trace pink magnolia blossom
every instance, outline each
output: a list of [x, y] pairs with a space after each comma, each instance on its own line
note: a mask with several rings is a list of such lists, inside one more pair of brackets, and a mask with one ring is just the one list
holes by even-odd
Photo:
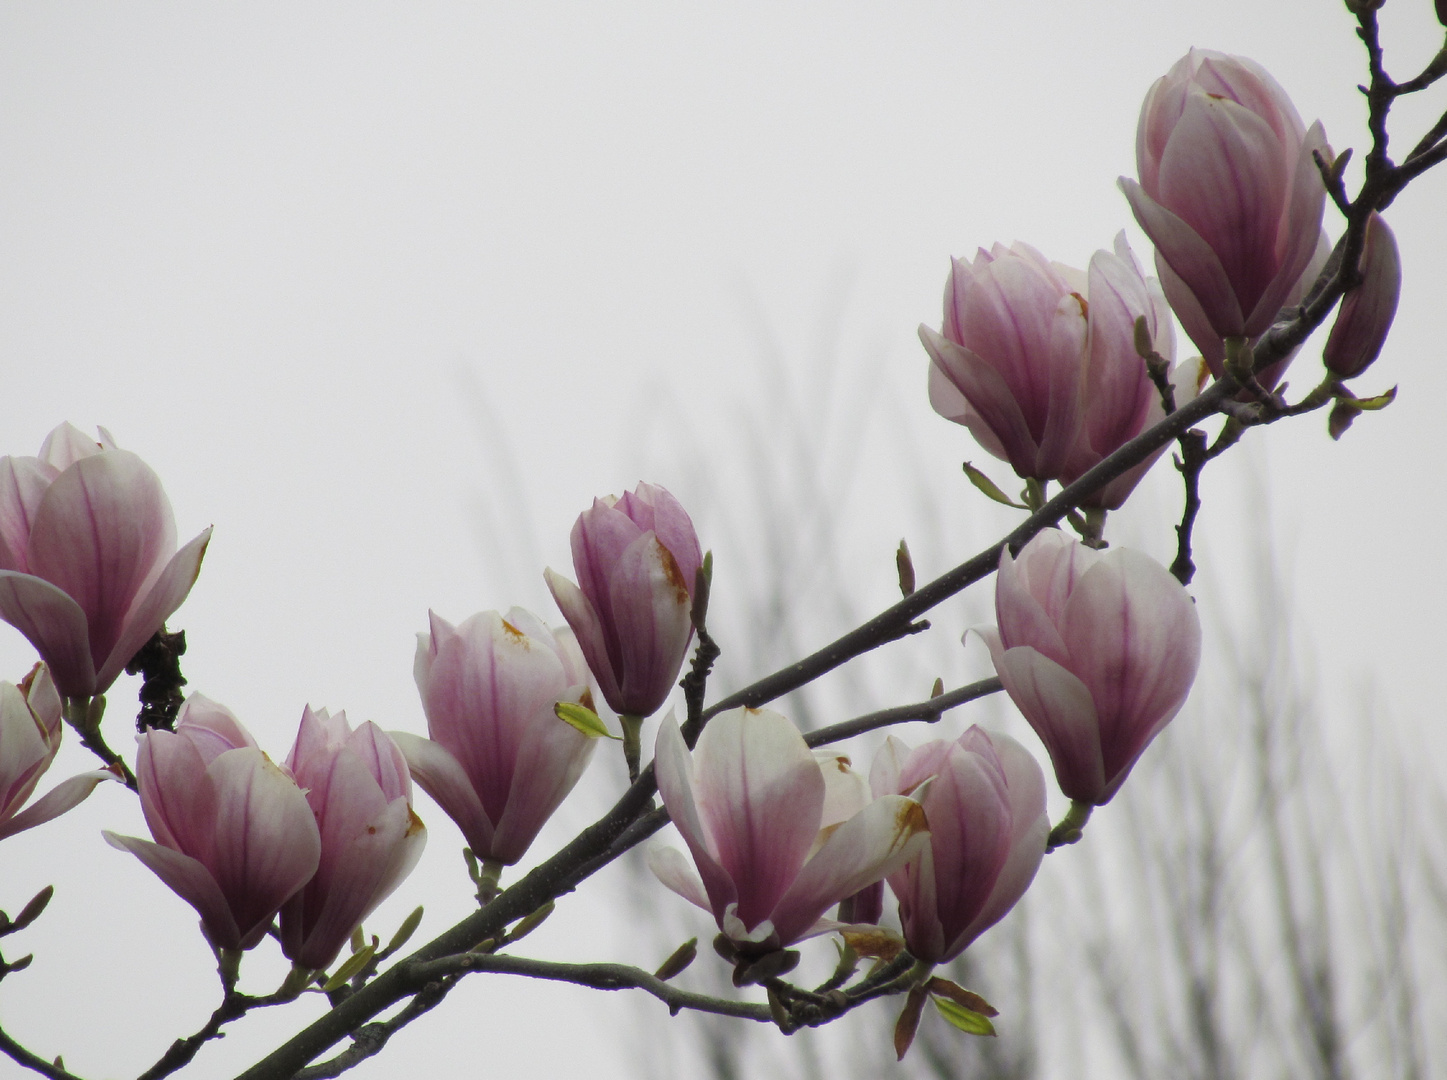
[[866, 783], [835, 755], [815, 756], [790, 720], [770, 710], [735, 709], [712, 718], [691, 755], [672, 716], [664, 720], [657, 737], [654, 762], [661, 797], [691, 853], [693, 864], [677, 849], [656, 845], [649, 850], [650, 867], [665, 885], [713, 915], [721, 931], [746, 955], [768, 953], [832, 926], [820, 920], [826, 910], [898, 869], [925, 845], [928, 825], [919, 803], [895, 794], [869, 801]]
[[84, 800], [101, 780], [116, 778], [110, 770], [94, 770], [67, 779], [22, 811], [59, 749], [62, 733], [62, 702], [46, 668], [39, 663], [19, 686], [0, 680], [0, 839], [25, 831], [61, 815]]
[[289, 772], [271, 762], [230, 711], [195, 693], [186, 700], [173, 732], [155, 728], [139, 737], [136, 772], [142, 809], [155, 842], [104, 832], [109, 844], [132, 853], [200, 914], [203, 933], [215, 948], [226, 950], [248, 949], [259, 943], [276, 913], [316, 873], [322, 848], [318, 828], [307, 799]]
[[178, 552], [172, 510], [155, 473], [135, 454], [117, 449], [105, 431], [99, 444], [65, 423], [48, 435], [38, 457], [0, 458], [0, 617], [21, 631], [41, 654], [62, 697], [84, 699], [106, 691], [130, 660], [185, 599], [196, 578], [211, 533], [208, 528]]
[[1112, 798], [1147, 745], [1184, 704], [1199, 665], [1201, 634], [1194, 603], [1179, 582], [1150, 557], [1127, 549], [1092, 550], [1052, 528], [1032, 538], [1015, 559], [1003, 550], [996, 585], [997, 627], [981, 630], [1004, 688], [1048, 749], [1062, 792], [1077, 802], [1102, 806]]
[[[979, 252], [973, 264], [955, 259], [947, 287], [942, 333], [921, 326], [920, 336], [931, 357], [930, 398], [936, 412], [967, 427], [988, 452], [1008, 462], [1022, 478], [1072, 480], [1134, 436], [1163, 411], [1144, 362], [1134, 349], [1135, 320], [1144, 316], [1155, 350], [1170, 362], [1175, 352], [1169, 310], [1156, 282], [1145, 279], [1121, 233], [1112, 252], [1096, 251], [1086, 273], [1052, 262], [1024, 243]], [[1091, 505], [1118, 507], [1154, 458], [1102, 490]]]
[[569, 631], [552, 632], [532, 614], [514, 607], [505, 617], [493, 611], [479, 613], [455, 627], [431, 614], [431, 635], [420, 635], [414, 672], [431, 739], [402, 732], [391, 732], [415, 779], [460, 828], [476, 857], [512, 864], [521, 858], [543, 825], [579, 780], [596, 743], [557, 717], [553, 707], [560, 701], [590, 704], [586, 666]]
[[1068, 463], [1083, 423], [1083, 396], [1089, 325], [1085, 285], [1078, 272], [1050, 262], [1035, 249], [1018, 242], [1009, 249], [997, 243], [991, 251], [979, 250], [973, 263], [955, 259], [947, 282], [941, 333], [921, 325], [920, 338], [931, 358], [930, 397], [936, 412], [967, 427], [986, 450], [1008, 462], [1022, 478], [1056, 479]]
[[917, 793], [930, 824], [930, 841], [920, 854], [890, 875], [889, 883], [898, 900], [907, 950], [918, 959], [935, 964], [953, 959], [984, 931], [1004, 917], [1030, 885], [1044, 855], [1050, 826], [1046, 813], [1044, 775], [1033, 757], [1011, 737], [975, 726], [956, 741], [935, 740], [912, 751], [893, 735], [874, 759], [870, 779], [875, 795]]
[[1195, 48], [1151, 87], [1142, 108], [1137, 134], [1138, 181], [1121, 177], [1120, 184], [1140, 225], [1157, 247], [1156, 262], [1166, 297], [1216, 375], [1222, 373], [1225, 337], [1255, 338], [1268, 329], [1282, 307], [1298, 302], [1327, 253], [1321, 225], [1326, 192], [1312, 153], [1332, 158], [1319, 122], [1306, 129], [1288, 95], [1266, 71], [1250, 60]]
[[287, 765], [305, 791], [321, 837], [320, 861], [315, 876], [280, 909], [280, 933], [283, 952], [300, 967], [316, 970], [329, 966], [355, 929], [401, 883], [416, 865], [426, 840], [426, 828], [411, 808], [411, 784], [407, 763], [397, 745], [370, 721], [351, 731], [343, 711], [332, 717], [326, 709], [316, 710], [306, 708]]
[[549, 568], [545, 573], [547, 584], [574, 633], [605, 700], [617, 714], [644, 717], [652, 714], [664, 703], [679, 675], [692, 635], [691, 608], [696, 576], [703, 559], [692, 521], [677, 500], [660, 486], [644, 483], [620, 498], [595, 499], [593, 506], [579, 517], [570, 535], [577, 585]]
[[[1135, 346], [1135, 321], [1143, 317], [1153, 350], [1166, 362], [1176, 407], [1184, 405], [1198, 395], [1204, 368], [1197, 357], [1175, 366], [1175, 344], [1170, 310], [1156, 280], [1144, 276], [1122, 233], [1117, 236], [1113, 252], [1096, 251], [1088, 267], [1089, 324], [1085, 363], [1083, 424], [1071, 456], [1059, 478], [1062, 484], [1068, 484], [1166, 416], [1160, 394]], [[1091, 495], [1081, 505], [1117, 510], [1147, 471], [1164, 452], [1165, 446]]]
[[1396, 312], [1401, 289], [1401, 267], [1398, 247], [1391, 229], [1378, 213], [1374, 212], [1369, 217], [1359, 267], [1362, 277], [1361, 283], [1344, 297], [1325, 347], [1323, 357], [1327, 369], [1341, 379], [1353, 378], [1365, 370], [1380, 354]]

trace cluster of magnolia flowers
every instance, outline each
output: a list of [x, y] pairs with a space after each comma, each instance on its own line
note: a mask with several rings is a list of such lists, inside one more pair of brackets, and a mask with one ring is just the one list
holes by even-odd
[[[458, 825], [475, 863], [479, 900], [490, 900], [503, 867], [517, 863], [584, 772], [603, 727], [573, 722], [601, 697], [620, 720], [636, 777], [641, 723], [668, 702], [694, 635], [694, 601], [707, 565], [691, 519], [673, 495], [654, 485], [592, 503], [570, 535], [576, 583], [549, 569], [545, 578], [568, 626], [555, 630], [527, 611], [483, 612], [454, 625], [433, 613], [413, 666], [429, 736], [393, 731], [307, 707], [290, 755], [276, 764], [226, 708], [193, 693], [173, 724], [140, 733], [133, 775], [122, 762], [66, 781], [26, 808], [68, 721], [85, 739], [98, 733], [107, 689], [183, 601], [197, 576], [211, 530], [178, 550], [172, 513], [155, 473], [133, 454], [63, 424], [33, 457], [0, 458], [0, 616], [29, 638], [44, 662], [18, 685], [0, 684], [0, 839], [64, 813], [110, 776], [136, 787], [152, 840], [108, 834], [197, 910], [205, 937], [224, 958], [258, 945], [271, 928], [304, 980], [332, 964], [357, 927], [415, 866], [427, 834], [413, 807], [412, 780]], [[1327, 252], [1319, 160], [1331, 161], [1319, 124], [1306, 129], [1281, 87], [1250, 61], [1194, 50], [1149, 92], [1138, 134], [1139, 181], [1121, 181], [1137, 220], [1155, 244], [1159, 282], [1146, 277], [1121, 236], [1080, 274], [1019, 243], [953, 263], [941, 331], [924, 328], [932, 404], [1033, 485], [1074, 480], [1234, 365], [1314, 280]], [[899, 931], [875, 931], [928, 967], [950, 960], [1007, 913], [1031, 884], [1049, 843], [1045, 774], [1017, 740], [979, 728], [912, 748], [891, 735], [863, 775], [839, 752], [813, 750], [786, 716], [760, 708], [717, 714], [690, 745], [671, 713], [660, 722], [652, 756], [659, 794], [688, 851], [655, 845], [648, 862], [662, 883], [711, 914], [740, 984], [781, 974], [798, 958], [788, 947], [827, 930], [862, 932], [884, 919], [885, 883], [897, 901]], [[1047, 751], [1074, 827], [1114, 796], [1147, 746], [1183, 705], [1200, 663], [1200, 623], [1185, 587], [1150, 557], [1047, 529], [998, 564], [994, 626], [980, 629], [1004, 688]], [[1394, 312], [1401, 275], [1391, 232], [1375, 217], [1366, 235], [1361, 284], [1346, 297], [1324, 351], [1331, 380], [1356, 376], [1377, 356]], [[1122, 505], [1150, 460], [1096, 491], [1085, 505], [1099, 513]], [[1202, 356], [1174, 366], [1173, 310]]]
[[[1071, 482], [1164, 417], [1164, 405], [1143, 356], [1160, 363], [1178, 408], [1195, 396], [1209, 375], [1220, 376], [1233, 359], [1249, 373], [1250, 348], [1284, 310], [1302, 302], [1332, 250], [1322, 226], [1326, 191], [1318, 164], [1334, 162], [1319, 122], [1307, 129], [1286, 93], [1270, 75], [1250, 60], [1194, 49], [1153, 86], [1144, 103], [1137, 134], [1138, 179], [1120, 182], [1140, 227], [1153, 242], [1159, 281], [1145, 277], [1121, 234], [1113, 252], [1097, 251], [1086, 273], [1049, 261], [1024, 243], [980, 251], [973, 262], [955, 259], [946, 288], [942, 329], [920, 328], [931, 361], [930, 396], [936, 412], [969, 428], [980, 445], [1028, 480]], [[1323, 359], [1332, 383], [1360, 375], [1379, 355], [1397, 307], [1401, 280], [1397, 244], [1383, 218], [1371, 215], [1359, 267], [1362, 283], [1346, 295], [1324, 349]], [[1102, 509], [1119, 508], [1154, 459], [1150, 459], [1097, 490], [1083, 505]], [[1201, 354], [1176, 368], [1172, 310]], [[1254, 376], [1266, 388], [1277, 385], [1291, 356]], [[1333, 385], [1344, 416], [1367, 404]]]
[[[282, 951], [306, 972], [330, 966], [357, 926], [414, 867], [427, 834], [412, 807], [412, 779], [454, 820], [486, 875], [518, 861], [582, 774], [597, 741], [558, 717], [560, 703], [593, 706], [591, 684], [621, 717], [646, 718], [666, 703], [694, 632], [689, 613], [703, 556], [683, 507], [661, 487], [644, 484], [617, 500], [596, 500], [572, 531], [576, 584], [549, 570], [547, 578], [572, 629], [551, 630], [528, 611], [482, 612], [454, 626], [434, 614], [419, 642], [414, 670], [430, 737], [380, 729], [308, 708], [286, 761], [274, 764], [231, 712], [197, 693], [187, 698], [174, 727], [140, 734], [134, 779], [153, 840], [105, 834], [110, 844], [131, 852], [197, 911], [207, 940], [222, 953], [257, 946], [276, 918]], [[714, 717], [691, 752], [671, 714], [660, 725], [653, 758], [661, 797], [693, 857], [656, 847], [649, 862], [663, 883], [710, 912], [742, 968], [821, 931], [879, 920], [884, 878], [899, 898], [904, 947], [927, 964], [948, 960], [1006, 913], [1028, 886], [1046, 849], [1045, 786], [1040, 767], [1013, 738], [972, 728], [960, 739], [910, 749], [892, 737], [864, 779], [839, 753], [810, 750], [792, 723], [775, 711], [739, 709]], [[0, 613], [30, 636], [45, 661], [20, 687], [3, 685], [0, 836], [29, 827], [74, 805], [110, 772], [72, 778], [28, 810], [19, 810], [57, 749], [63, 713], [82, 729], [98, 722], [97, 701], [120, 669], [107, 661], [116, 638], [151, 635], [185, 595], [182, 589], [151, 599], [174, 565], [190, 585], [206, 535], [176, 555], [171, 512], [149, 468], [129, 453], [64, 426], [53, 432], [39, 456], [0, 461], [0, 499], [14, 558], [4, 571]], [[1002, 680], [1049, 749], [1064, 793], [1086, 805], [1108, 801], [1155, 732], [1181, 707], [1197, 667], [1200, 629], [1184, 588], [1151, 560], [1128, 551], [1097, 552], [1051, 529], [999, 566], [996, 629], [983, 630]], [[71, 621], [15, 599], [42, 594]], [[51, 537], [94, 536], [87, 549]], [[823, 918], [847, 900], [847, 921]]]

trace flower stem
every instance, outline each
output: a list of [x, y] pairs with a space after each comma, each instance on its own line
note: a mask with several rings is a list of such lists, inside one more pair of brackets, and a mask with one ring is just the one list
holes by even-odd
[[1047, 839], [1047, 853], [1060, 847], [1076, 843], [1082, 836], [1084, 827], [1090, 816], [1094, 805], [1073, 799], [1070, 809], [1062, 820], [1052, 829]]
[[630, 784], [637, 781], [640, 769], [642, 716], [624, 714], [619, 717], [623, 733], [623, 746]]
[[488, 857], [481, 861], [480, 869], [477, 879], [477, 897], [480, 904], [484, 907], [494, 899], [499, 891], [499, 884], [504, 865], [500, 860]]

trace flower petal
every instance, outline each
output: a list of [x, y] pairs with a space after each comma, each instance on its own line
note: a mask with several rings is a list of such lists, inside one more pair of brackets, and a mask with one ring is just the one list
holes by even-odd
[[494, 828], [462, 767], [447, 749], [437, 742], [407, 732], [391, 731], [389, 735], [406, 759], [412, 778], [458, 826], [472, 851], [479, 859], [492, 857]]
[[36, 514], [29, 542], [28, 559], [31, 572], [55, 585], [73, 599], [86, 614], [91, 654], [99, 666], [110, 656], [122, 634], [130, 608], [175, 551], [174, 519], [157, 475], [140, 458], [128, 451], [103, 452], [75, 462], [52, 483]]
[[[1155, 246], [1162, 283], [1173, 306], [1179, 312], [1172, 290], [1172, 281], [1162, 268], [1162, 264], [1169, 266], [1177, 281], [1184, 285], [1214, 335], [1221, 337], [1244, 333], [1245, 322], [1240, 303], [1220, 259], [1205, 240], [1184, 220], [1150, 197], [1135, 181], [1122, 177], [1119, 183], [1140, 226]], [[1192, 323], [1183, 318], [1183, 324], [1198, 346], [1210, 355], [1205, 344], [1192, 331]]]
[[997, 732], [984, 732], [993, 744], [1005, 774], [1012, 824], [1008, 855], [983, 906], [966, 928], [947, 948], [946, 953], [956, 955], [981, 934], [1003, 918], [1029, 887], [1043, 859], [1050, 825], [1047, 815], [1045, 781], [1039, 765], [1028, 751], [1010, 736]]
[[617, 672], [610, 654], [608, 640], [598, 613], [591, 602], [573, 582], [549, 568], [544, 571], [545, 580], [559, 608], [569, 625], [605, 700], [611, 702], [619, 700], [621, 692]]
[[440, 646], [428, 675], [428, 695], [423, 704], [432, 738], [447, 748], [465, 772], [491, 823], [499, 824], [508, 805], [517, 776], [518, 749], [544, 712], [550, 726], [559, 726], [550, 709], [567, 688], [561, 662], [556, 653], [509, 624], [496, 612], [488, 611], [470, 617], [457, 627], [457, 636]]
[[426, 829], [403, 798], [396, 798], [356, 828], [355, 820], [331, 830], [333, 835], [323, 837], [323, 861], [311, 883], [290, 899], [282, 910], [282, 939], [287, 956], [302, 966], [317, 970], [329, 966], [356, 927], [411, 873], [421, 855], [426, 839]]
[[58, 587], [38, 577], [0, 569], [0, 617], [20, 631], [32, 644], [45, 662], [60, 693], [65, 697], [89, 697], [96, 692], [95, 670], [92, 661], [86, 617], [79, 605]]
[[96, 770], [74, 776], [62, 782], [24, 810], [7, 820], [0, 820], [0, 839], [35, 827], [63, 814], [85, 800], [101, 781], [117, 779], [116, 775], [108, 770]]
[[787, 718], [770, 710], [733, 709], [713, 718], [700, 736], [694, 756], [697, 807], [718, 859], [737, 889], [738, 915], [749, 928], [766, 919], [793, 882], [818, 834], [825, 800], [826, 781], [801, 734]]
[[995, 656], [996, 671], [1009, 695], [1049, 751], [1061, 790], [1070, 798], [1094, 803], [1103, 791], [1107, 779], [1100, 745], [1096, 709], [1086, 685], [1077, 677], [1030, 646], [1007, 649]]
[[685, 581], [676, 560], [654, 533], [648, 532], [623, 551], [614, 564], [609, 581], [611, 610], [622, 679], [619, 698], [608, 702], [618, 712], [646, 716], [658, 709], [667, 697], [683, 663], [692, 634], [690, 582]]
[[182, 604], [196, 581], [212, 530], [208, 528], [177, 552], [137, 599], [132, 609], [127, 613], [119, 637], [97, 675], [97, 692], [102, 692], [110, 686], [137, 652]]
[[920, 338], [936, 369], [943, 375], [970, 408], [962, 419], [973, 432], [983, 429], [989, 432], [989, 441], [979, 440], [985, 449], [1008, 461], [1018, 474], [1029, 476], [1034, 475], [1039, 448], [1026, 416], [1004, 376], [977, 354], [947, 339], [922, 324], [919, 329]]
[[646, 852], [648, 866], [661, 883], [685, 899], [706, 911], [712, 913], [711, 905], [702, 881], [687, 857], [676, 849], [659, 841], [649, 845]]
[[241, 934], [225, 898], [215, 879], [201, 862], [171, 848], [130, 836], [122, 836], [106, 830], [101, 834], [112, 847], [132, 853], [165, 884], [195, 909], [201, 917], [203, 930], [208, 940], [218, 949], [235, 949], [243, 947]]
[[[542, 827], [576, 785], [596, 749], [597, 742], [558, 719], [550, 702], [527, 724], [518, 747], [507, 804], [494, 833], [493, 854], [507, 864], [519, 861]], [[574, 693], [572, 701], [582, 695]]]
[[928, 825], [923, 808], [911, 799], [894, 795], [884, 795], [837, 828], [803, 868], [772, 912], [772, 920], [782, 946], [799, 939], [830, 907], [868, 885], [892, 873], [921, 850], [928, 840]]
[[59, 472], [35, 457], [0, 457], [0, 569], [28, 573], [27, 549], [33, 521], [45, 493]]
[[207, 766], [206, 774], [215, 785], [217, 802], [214, 843], [209, 864], [217, 884], [228, 899], [240, 933], [242, 948], [250, 948], [264, 935], [268, 923], [287, 899], [307, 882], [317, 870], [320, 854], [320, 835], [311, 809], [296, 782], [257, 750], [249, 747], [223, 752]]
[[1200, 626], [1194, 604], [1180, 583], [1164, 568], [1146, 555], [1126, 549], [1115, 549], [1080, 578], [1068, 604], [1063, 630], [1071, 653], [1071, 665], [1090, 694], [1097, 712], [1104, 779], [1113, 782], [1184, 703], [1196, 674], [1200, 656]]
[[726, 909], [737, 900], [737, 890], [733, 880], [715, 856], [711, 841], [700, 818], [694, 792], [695, 763], [689, 752], [677, 723], [670, 711], [661, 723], [655, 741], [654, 767], [660, 795], [675, 826], [689, 848], [717, 920], [721, 920]]
[[170, 848], [185, 852], [205, 863], [209, 863], [214, 836], [212, 828], [216, 811], [215, 786], [206, 773], [207, 757], [205, 743], [190, 737], [183, 724], [180, 732], [153, 729], [138, 738], [136, 769], [142, 809], [148, 826], [156, 841]]

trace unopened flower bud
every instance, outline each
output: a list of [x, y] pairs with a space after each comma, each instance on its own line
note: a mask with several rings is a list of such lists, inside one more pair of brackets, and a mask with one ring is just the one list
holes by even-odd
[[548, 568], [544, 575], [559, 607], [571, 627], [605, 700], [618, 714], [645, 717], [656, 711], [672, 691], [693, 634], [693, 596], [703, 558], [693, 524], [679, 502], [661, 486], [644, 483], [620, 498], [599, 499], [575, 522], [571, 538], [577, 585]]
[[1399, 252], [1393, 233], [1381, 216], [1373, 211], [1368, 220], [1359, 266], [1362, 282], [1344, 297], [1325, 347], [1323, 357], [1326, 367], [1340, 379], [1349, 379], [1361, 374], [1380, 354], [1398, 306], [1401, 283], [1401, 269]]

